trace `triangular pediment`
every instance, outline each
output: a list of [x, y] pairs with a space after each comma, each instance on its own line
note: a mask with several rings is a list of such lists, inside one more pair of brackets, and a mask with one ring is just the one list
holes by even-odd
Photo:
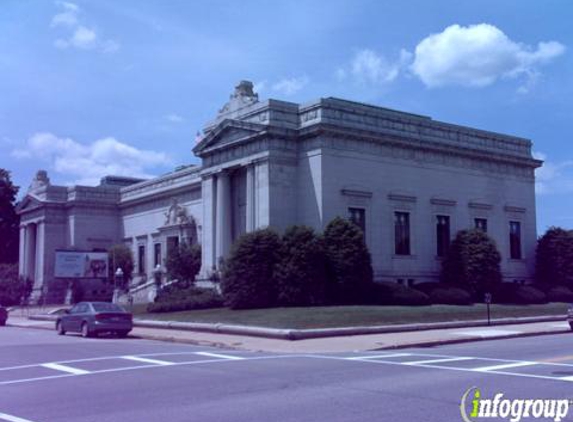
[[17, 204], [15, 209], [17, 214], [19, 214], [39, 208], [43, 207], [43, 203], [29, 194], [24, 198]]
[[267, 130], [267, 126], [259, 124], [230, 119], [226, 119], [221, 122], [204, 138], [193, 148], [193, 152], [199, 156], [203, 153], [229, 145], [247, 141], [251, 138], [259, 135], [263, 133]]

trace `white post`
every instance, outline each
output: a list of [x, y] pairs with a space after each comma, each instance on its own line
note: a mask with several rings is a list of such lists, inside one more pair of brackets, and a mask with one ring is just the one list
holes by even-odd
[[220, 259], [225, 257], [229, 249], [231, 241], [231, 209], [230, 205], [231, 200], [230, 183], [228, 173], [222, 172], [217, 177], [217, 191], [216, 214], [216, 265], [218, 269]]

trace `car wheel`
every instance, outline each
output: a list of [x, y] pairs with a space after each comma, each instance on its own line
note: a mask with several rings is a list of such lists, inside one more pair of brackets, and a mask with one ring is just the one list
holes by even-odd
[[6, 324], [6, 320], [0, 320], [0, 326], [5, 326]]
[[118, 337], [123, 338], [127, 337], [127, 336], [129, 332], [130, 331], [120, 330], [122, 331], [117, 331], [116, 333]]
[[82, 337], [87, 338], [88, 338], [92, 336], [92, 334], [87, 323], [85, 322], [84, 322], [81, 327], [81, 333]]
[[65, 335], [66, 333], [67, 332], [63, 329], [63, 325], [61, 321], [58, 321], [56, 325], [56, 330], [58, 335]]
[[569, 322], [569, 325], [572, 331], [573, 331], [573, 322]]

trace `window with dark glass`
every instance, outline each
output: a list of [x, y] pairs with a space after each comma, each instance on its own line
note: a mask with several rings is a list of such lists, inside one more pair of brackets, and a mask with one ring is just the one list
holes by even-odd
[[436, 224], [437, 256], [441, 257], [445, 256], [449, 248], [450, 242], [450, 216], [438, 215], [436, 217]]
[[171, 236], [167, 238], [167, 253], [169, 257], [175, 249], [177, 249], [179, 245], [179, 238], [176, 236]]
[[522, 259], [521, 248], [521, 226], [520, 222], [512, 221], [510, 223], [510, 255], [511, 259]]
[[395, 230], [395, 255], [410, 255], [410, 234], [409, 213], [405, 212], [395, 212], [394, 216]]
[[156, 243], [155, 245], [154, 243], [154, 267], [158, 266], [156, 265], [161, 265], [161, 245], [160, 243]]
[[348, 214], [349, 220], [355, 224], [361, 229], [364, 234], [366, 233], [365, 228], [366, 223], [365, 220], [365, 209], [361, 208], [348, 208]]
[[479, 229], [487, 233], [487, 219], [483, 218], [475, 218], [475, 228], [478, 229]]
[[143, 245], [139, 245], [138, 250], [138, 269], [140, 274], [146, 273], [145, 272], [145, 246]]

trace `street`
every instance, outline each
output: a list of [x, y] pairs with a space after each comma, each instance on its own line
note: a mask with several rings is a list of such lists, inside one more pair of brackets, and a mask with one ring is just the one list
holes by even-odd
[[573, 398], [573, 336], [562, 334], [451, 345], [442, 347], [331, 354], [278, 354], [237, 351], [131, 338], [126, 339], [106, 338], [84, 339], [75, 335], [59, 336], [51, 331], [4, 326], [0, 331], [0, 421], [24, 422], [187, 421], [411, 421], [460, 421], [460, 399], [469, 388], [478, 387], [484, 396], [492, 397], [498, 392], [509, 398]]

